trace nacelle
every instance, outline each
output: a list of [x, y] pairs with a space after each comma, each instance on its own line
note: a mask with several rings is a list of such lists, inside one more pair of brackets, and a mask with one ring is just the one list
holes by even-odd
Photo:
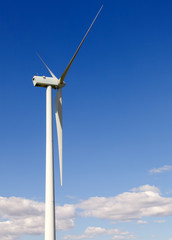
[[60, 82], [57, 78], [50, 77], [40, 76], [35, 76], [32, 78], [34, 86], [44, 87], [51, 86], [53, 86], [51, 87], [55, 89], [59, 88]]

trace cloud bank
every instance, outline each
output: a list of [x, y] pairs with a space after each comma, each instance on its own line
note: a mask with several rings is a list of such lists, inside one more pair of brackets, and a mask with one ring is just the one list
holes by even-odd
[[127, 221], [138, 220], [144, 217], [159, 217], [172, 215], [172, 198], [166, 198], [161, 196], [159, 189], [154, 186], [146, 185], [138, 188], [132, 189], [131, 192], [125, 192], [121, 194], [114, 197], [107, 198], [101, 197], [92, 197], [87, 200], [83, 201], [76, 206], [81, 209], [80, 215], [86, 217], [93, 217], [103, 219], [113, 220], [120, 221]]
[[[22, 198], [12, 197], [8, 198], [4, 197], [0, 197], [0, 240], [13, 240], [17, 238], [22, 235], [39, 235], [44, 233], [44, 203], [39, 202], [26, 199]], [[66, 205], [62, 206], [56, 206], [56, 230], [66, 230], [74, 227], [75, 210], [74, 206], [70, 205]]]
[[[66, 204], [62, 206], [56, 206], [56, 230], [68, 230], [74, 227], [76, 217], [85, 218], [89, 217], [118, 222], [119, 221], [131, 221], [135, 220], [140, 224], [144, 222], [142, 218], [147, 217], [157, 217], [172, 216], [172, 198], [163, 197], [157, 187], [148, 185], [144, 185], [137, 188], [134, 188], [127, 192], [111, 197], [91, 197], [76, 204]], [[22, 198], [12, 197], [7, 198], [5, 197], [0, 197], [0, 240], [13, 240], [18, 238], [23, 235], [35, 235], [44, 233], [44, 203]], [[96, 238], [98, 234], [105, 234], [114, 238], [112, 239], [130, 239], [134, 236], [126, 233], [116, 229], [112, 229], [108, 230], [103, 228], [95, 227], [88, 227], [83, 234], [77, 236], [67, 235], [64, 239], [73, 239]]]

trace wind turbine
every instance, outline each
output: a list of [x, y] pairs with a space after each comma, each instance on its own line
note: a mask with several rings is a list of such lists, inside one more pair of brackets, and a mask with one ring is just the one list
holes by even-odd
[[90, 26], [80, 44], [68, 65], [63, 73], [59, 79], [56, 77], [39, 55], [38, 55], [41, 60], [51, 75], [51, 77], [39, 76], [33, 76], [33, 82], [34, 86], [45, 87], [46, 89], [46, 173], [45, 206], [45, 240], [55, 240], [55, 204], [54, 183], [54, 171], [53, 148], [53, 126], [52, 121], [53, 123], [52, 112], [52, 88], [57, 90], [55, 101], [55, 113], [57, 130], [59, 155], [60, 177], [61, 187], [62, 185], [62, 91], [61, 89], [66, 85], [64, 80], [76, 56], [91, 28], [98, 16], [103, 7], [102, 5]]

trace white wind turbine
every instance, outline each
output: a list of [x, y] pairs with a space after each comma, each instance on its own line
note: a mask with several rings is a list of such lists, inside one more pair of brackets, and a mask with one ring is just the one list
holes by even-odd
[[55, 240], [55, 207], [54, 184], [54, 170], [53, 149], [53, 126], [52, 121], [53, 123], [52, 114], [52, 88], [57, 89], [57, 92], [55, 100], [55, 113], [57, 129], [58, 141], [59, 159], [60, 171], [60, 175], [61, 187], [62, 185], [62, 91], [61, 89], [66, 85], [64, 80], [69, 69], [78, 52], [84, 41], [91, 28], [99, 14], [103, 6], [101, 7], [85, 35], [76, 51], [71, 60], [67, 66], [65, 70], [59, 79], [55, 76], [42, 59], [39, 55], [38, 55], [41, 60], [45, 66], [48, 70], [52, 77], [38, 76], [33, 76], [33, 82], [34, 86], [46, 87], [46, 178], [45, 211], [45, 240]]

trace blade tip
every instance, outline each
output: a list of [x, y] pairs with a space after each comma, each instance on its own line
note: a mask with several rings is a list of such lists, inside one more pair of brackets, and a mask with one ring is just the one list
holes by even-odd
[[102, 9], [103, 7], [103, 3], [100, 8], [99, 12], [99, 14]]

